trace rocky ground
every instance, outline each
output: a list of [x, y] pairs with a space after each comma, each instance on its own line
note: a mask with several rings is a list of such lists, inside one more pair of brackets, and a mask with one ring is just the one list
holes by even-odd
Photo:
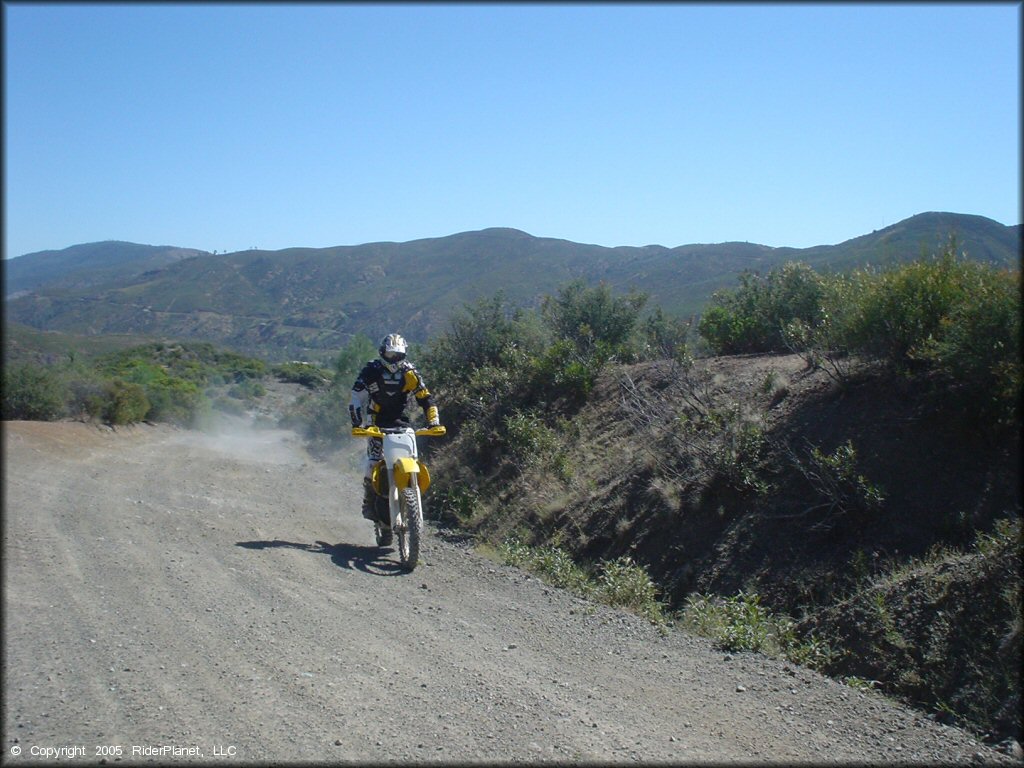
[[205, 434], [149, 424], [115, 431], [79, 423], [6, 422], [4, 426], [4, 678], [2, 750], [5, 764], [60, 762], [416, 762], [801, 763], [1013, 763], [1012, 759], [976, 741], [967, 733], [812, 672], [754, 654], [724, 655], [705, 640], [676, 631], [663, 632], [636, 617], [591, 604], [508, 567], [490, 562], [429, 527], [422, 564], [411, 574], [400, 569], [395, 550], [375, 548], [370, 526], [358, 516], [359, 478], [346, 454], [330, 462], [313, 460], [290, 431], [242, 428]]

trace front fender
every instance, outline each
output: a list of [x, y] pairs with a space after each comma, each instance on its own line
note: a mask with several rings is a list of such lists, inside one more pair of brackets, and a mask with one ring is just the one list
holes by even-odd
[[425, 465], [410, 457], [402, 457], [396, 461], [393, 468], [396, 488], [401, 489], [410, 487], [413, 476], [422, 493], [427, 491], [430, 484], [430, 476]]
[[401, 457], [396, 460], [393, 467], [393, 470], [396, 488], [401, 489], [409, 487], [412, 476], [417, 475], [419, 470], [418, 464], [416, 460], [410, 457]]

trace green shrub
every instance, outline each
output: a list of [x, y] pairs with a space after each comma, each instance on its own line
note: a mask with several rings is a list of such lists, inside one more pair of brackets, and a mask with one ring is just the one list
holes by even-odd
[[[334, 369], [335, 379], [351, 385], [367, 362], [377, 357], [378, 352], [377, 344], [364, 335], [357, 334], [352, 336], [340, 352], [334, 363]], [[307, 386], [315, 386], [315, 383], [307, 383], [308, 379], [302, 382]]]
[[666, 438], [665, 445], [672, 447], [671, 455], [680, 464], [663, 466], [663, 471], [687, 487], [718, 481], [738, 491], [766, 492], [769, 487], [761, 472], [768, 452], [768, 443], [763, 421], [749, 419], [737, 403], [714, 404], [709, 402], [706, 409], [690, 409], [680, 414], [675, 421], [675, 428]]
[[603, 347], [605, 357], [615, 356], [628, 359], [635, 354], [629, 345], [641, 311], [648, 298], [645, 294], [631, 293], [625, 296], [614, 296], [606, 283], [591, 288], [582, 280], [577, 280], [558, 290], [556, 297], [546, 296], [542, 303], [542, 315], [547, 321], [556, 339], [569, 341], [589, 357], [594, 357], [598, 344]]
[[642, 326], [642, 341], [645, 359], [667, 359], [681, 361], [689, 354], [689, 339], [694, 321], [668, 317], [660, 307], [655, 307], [651, 315], [646, 318]]
[[795, 621], [785, 616], [772, 614], [763, 607], [757, 594], [741, 591], [735, 595], [725, 598], [708, 595], [690, 595], [680, 615], [681, 624], [695, 633], [714, 640], [721, 649], [732, 652], [749, 651], [788, 659], [792, 662], [819, 669], [823, 668], [832, 660], [832, 652], [828, 645], [811, 634], [803, 639], [797, 637]]
[[94, 420], [102, 420], [106, 397], [110, 381], [93, 372], [77, 372], [67, 378], [67, 389], [68, 393], [67, 406], [69, 413], [75, 416], [86, 416]]
[[188, 426], [193, 425], [198, 417], [208, 409], [209, 403], [196, 380], [204, 380], [188, 362], [178, 361], [177, 369], [191, 378], [184, 378], [170, 375], [160, 364], [134, 356], [121, 355], [106, 362], [103, 369], [126, 382], [141, 386], [150, 405], [150, 410], [144, 415], [147, 420], [168, 422]]
[[442, 519], [454, 520], [458, 525], [467, 525], [473, 522], [481, 507], [481, 501], [478, 492], [471, 488], [464, 485], [449, 485], [442, 483], [437, 483], [431, 487], [432, 497], [432, 506], [436, 506]]
[[476, 370], [487, 368], [508, 368], [523, 358], [533, 356], [544, 346], [543, 331], [528, 313], [510, 306], [500, 291], [491, 298], [484, 298], [471, 305], [467, 304], [452, 314], [447, 331], [432, 338], [420, 361], [424, 372], [446, 392], [454, 392], [471, 378]]
[[805, 461], [791, 451], [790, 457], [798, 470], [810, 483], [822, 500], [808, 511], [826, 510], [820, 526], [829, 527], [836, 517], [850, 513], [863, 517], [882, 508], [885, 502], [884, 490], [870, 481], [859, 470], [856, 449], [850, 439], [830, 453], [825, 452], [815, 445], [810, 447]]
[[663, 607], [657, 598], [657, 589], [644, 568], [636, 564], [628, 556], [600, 564], [598, 578], [594, 578], [587, 569], [577, 564], [565, 550], [555, 546], [529, 547], [515, 537], [510, 537], [503, 542], [498, 551], [504, 563], [531, 571], [556, 587], [567, 589], [583, 597], [594, 599], [607, 605], [626, 609], [658, 624], [664, 623]]
[[215, 410], [235, 416], [243, 417], [246, 412], [246, 407], [244, 403], [236, 399], [225, 397], [217, 397], [211, 401], [211, 407]]
[[135, 423], [144, 420], [151, 409], [151, 405], [142, 386], [115, 378], [106, 385], [102, 406], [102, 418], [107, 424], [120, 425]]
[[66, 395], [65, 387], [52, 369], [29, 363], [4, 367], [3, 378], [3, 394], [2, 417], [6, 420], [22, 419], [31, 420], [54, 420], [63, 415]]
[[856, 312], [847, 330], [846, 344], [851, 349], [899, 367], [905, 366], [921, 356], [943, 333], [947, 318], [966, 300], [967, 276], [975, 267], [986, 268], [957, 260], [953, 253], [947, 251], [938, 258], [918, 260], [895, 269], [879, 272], [868, 271], [861, 274], [863, 286], [856, 308]]
[[227, 393], [229, 397], [242, 400], [250, 400], [262, 397], [266, 394], [266, 388], [259, 380], [253, 379], [245, 379], [229, 388]]
[[208, 386], [214, 377], [221, 381], [241, 382], [246, 379], [259, 379], [266, 375], [266, 364], [261, 360], [247, 357], [225, 350], [218, 349], [209, 343], [201, 342], [180, 343], [176, 342], [161, 342], [131, 348], [102, 356], [96, 360], [97, 369], [112, 375], [128, 376], [128, 372], [142, 364], [160, 369], [168, 376], [189, 381], [200, 387]]
[[978, 419], [992, 419], [1005, 426], [1015, 426], [1018, 422], [1022, 378], [1021, 355], [1021, 291], [1020, 272], [998, 271], [971, 264], [963, 264], [962, 269], [963, 297], [942, 318], [938, 334], [919, 345], [917, 353], [920, 358], [931, 362], [939, 373], [944, 376], [957, 405]]
[[663, 608], [658, 599], [656, 586], [644, 568], [635, 564], [631, 558], [624, 556], [602, 565], [599, 581], [599, 596], [602, 601], [614, 607], [623, 607], [647, 618], [656, 623], [664, 621]]
[[580, 404], [589, 393], [605, 360], [604, 345], [596, 345], [589, 350], [589, 354], [581, 352], [572, 341], [564, 339], [553, 344], [539, 357], [534, 358], [526, 390], [530, 403], [549, 405], [560, 399], [572, 405]]
[[821, 319], [825, 280], [806, 264], [790, 262], [762, 277], [750, 271], [741, 275], [739, 289], [715, 292], [712, 297], [710, 306], [699, 323], [699, 331], [714, 352], [721, 354], [785, 351], [788, 347], [784, 329], [796, 321], [815, 327]]
[[843, 384], [848, 381], [854, 361], [877, 361], [893, 371], [937, 373], [932, 394], [946, 409], [1004, 429], [1017, 423], [1022, 383], [1020, 274], [958, 256], [952, 239], [939, 255], [883, 270], [863, 269], [844, 275], [821, 277], [804, 265], [788, 264], [762, 278], [749, 273], [741, 276], [739, 289], [716, 293], [698, 328], [712, 350], [721, 354], [793, 350]]
[[336, 382], [330, 388], [322, 392], [313, 394], [305, 407], [306, 414], [302, 419], [306, 437], [315, 443], [325, 446], [336, 445], [350, 438], [352, 426], [351, 418], [348, 408], [350, 400], [350, 384]]
[[[326, 371], [309, 363], [297, 362], [289, 362], [276, 365], [272, 368], [272, 373], [280, 382], [297, 383], [310, 389], [316, 389], [329, 382], [330, 378]], [[353, 382], [356, 374], [350, 376]]]
[[545, 422], [531, 413], [516, 412], [505, 417], [503, 421], [503, 437], [505, 445], [513, 456], [523, 465], [530, 465], [549, 457], [559, 450], [559, 442], [556, 434]]
[[163, 376], [156, 378], [143, 385], [145, 393], [151, 405], [147, 418], [154, 421], [163, 421], [187, 426], [191, 426], [208, 405], [208, 401], [195, 383], [181, 379]]
[[568, 589], [582, 596], [592, 595], [597, 589], [585, 569], [576, 564], [568, 553], [557, 547], [547, 546], [534, 548], [524, 544], [514, 537], [509, 537], [499, 548], [499, 553], [506, 564], [525, 569], [537, 574], [556, 587]]

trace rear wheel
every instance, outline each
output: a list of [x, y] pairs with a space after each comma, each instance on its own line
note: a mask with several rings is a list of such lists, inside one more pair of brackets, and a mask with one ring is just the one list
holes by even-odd
[[423, 523], [420, 499], [417, 487], [403, 489], [401, 497], [403, 529], [397, 531], [400, 559], [403, 565], [410, 571], [417, 567]]

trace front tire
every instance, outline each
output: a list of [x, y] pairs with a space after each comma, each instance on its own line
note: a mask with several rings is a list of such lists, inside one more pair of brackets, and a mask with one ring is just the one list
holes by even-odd
[[416, 567], [418, 561], [423, 524], [423, 518], [420, 500], [417, 487], [402, 489], [401, 501], [403, 508], [402, 512], [403, 530], [397, 531], [400, 559], [403, 565], [410, 571]]

